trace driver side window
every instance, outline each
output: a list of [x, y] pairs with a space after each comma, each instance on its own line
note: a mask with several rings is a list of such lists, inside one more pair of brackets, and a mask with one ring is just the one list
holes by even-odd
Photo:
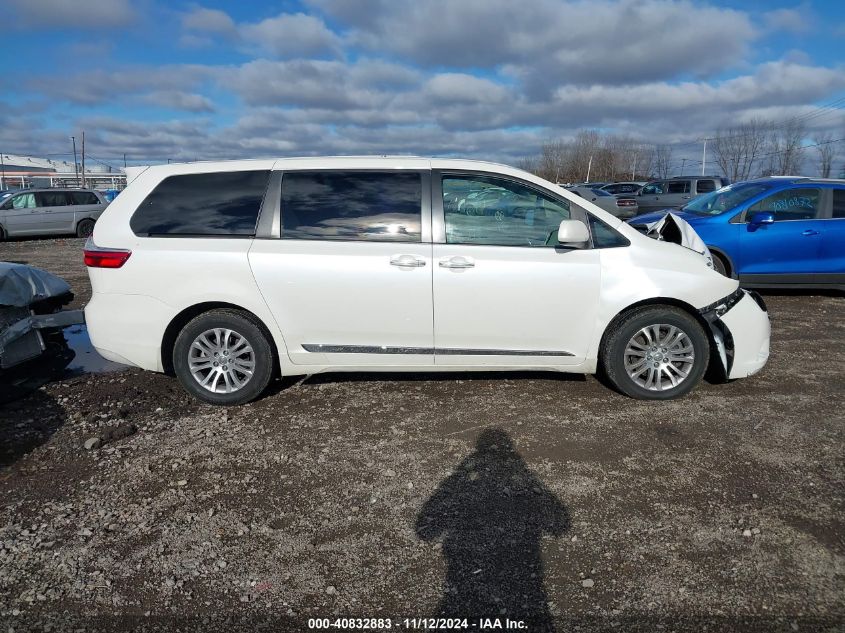
[[556, 242], [555, 235], [561, 221], [571, 217], [570, 208], [568, 201], [554, 199], [526, 185], [505, 179], [478, 175], [445, 175], [442, 179], [443, 203], [447, 243], [532, 247], [555, 246]]

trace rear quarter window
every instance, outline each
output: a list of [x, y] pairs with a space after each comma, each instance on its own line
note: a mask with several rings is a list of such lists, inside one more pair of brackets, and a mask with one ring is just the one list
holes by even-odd
[[259, 212], [270, 174], [268, 170], [177, 175], [166, 178], [147, 196], [132, 216], [130, 227], [137, 236], [254, 236]]

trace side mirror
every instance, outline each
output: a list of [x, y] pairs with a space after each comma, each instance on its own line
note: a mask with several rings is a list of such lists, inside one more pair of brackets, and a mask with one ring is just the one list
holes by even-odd
[[590, 242], [590, 236], [587, 227], [582, 221], [568, 219], [570, 220], [562, 220], [559, 226], [557, 235], [559, 244], [574, 248], [583, 248]]
[[752, 214], [747, 226], [747, 230], [750, 232], [754, 232], [763, 225], [773, 224], [775, 220], [773, 212], [757, 212]]

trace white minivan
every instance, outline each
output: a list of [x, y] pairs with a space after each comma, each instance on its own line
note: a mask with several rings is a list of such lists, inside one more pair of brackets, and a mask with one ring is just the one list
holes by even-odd
[[274, 376], [339, 371], [414, 371], [537, 370], [603, 374], [620, 392], [636, 398], [669, 399], [688, 393], [711, 365], [729, 380], [760, 371], [768, 358], [770, 327], [763, 299], [709, 268], [703, 255], [678, 245], [648, 238], [589, 202], [529, 173], [502, 165], [475, 161], [402, 157], [337, 157], [174, 164], [150, 167], [141, 172], [101, 216], [84, 251], [94, 294], [85, 311], [92, 344], [107, 359], [177, 376], [186, 390], [203, 401], [224, 405], [243, 403], [259, 396]]

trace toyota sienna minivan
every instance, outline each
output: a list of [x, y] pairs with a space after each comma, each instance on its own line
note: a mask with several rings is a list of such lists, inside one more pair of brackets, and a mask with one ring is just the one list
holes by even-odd
[[727, 380], [751, 375], [762, 368], [768, 358], [770, 326], [764, 303], [757, 295], [739, 289], [736, 281], [714, 272], [701, 254], [669, 242], [653, 240], [581, 198], [522, 170], [485, 162], [404, 157], [340, 157], [174, 164], [150, 167], [141, 172], [100, 217], [84, 252], [94, 295], [84, 311], [93, 345], [107, 359], [177, 376], [186, 391], [207, 402], [223, 405], [243, 403], [259, 396], [274, 376], [339, 371], [414, 371], [539, 370], [603, 374], [616, 389], [633, 398], [670, 399], [689, 393], [711, 364]]

